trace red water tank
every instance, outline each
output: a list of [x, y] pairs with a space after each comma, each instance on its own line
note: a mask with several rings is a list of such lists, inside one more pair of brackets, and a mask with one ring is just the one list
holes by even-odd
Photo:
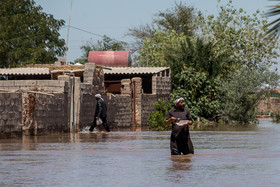
[[130, 67], [131, 65], [131, 57], [129, 51], [91, 51], [89, 52], [88, 61], [90, 63], [94, 63], [97, 65], [107, 66], [116, 67]]

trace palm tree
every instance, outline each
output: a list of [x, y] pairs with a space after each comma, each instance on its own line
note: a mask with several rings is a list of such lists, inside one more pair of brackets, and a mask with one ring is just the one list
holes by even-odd
[[[267, 32], [265, 33], [269, 36], [274, 37], [279, 35], [280, 33], [280, 18], [277, 18], [277, 19], [269, 23], [264, 27], [269, 28]], [[266, 16], [270, 17], [275, 16], [279, 16], [280, 14], [280, 5], [279, 3], [270, 7], [272, 8], [268, 10], [265, 14]], [[274, 1], [280, 1], [280, 0], [271, 0]]]

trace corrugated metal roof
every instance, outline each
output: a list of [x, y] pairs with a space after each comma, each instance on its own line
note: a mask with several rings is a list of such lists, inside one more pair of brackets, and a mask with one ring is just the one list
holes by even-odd
[[0, 75], [46, 75], [50, 74], [49, 68], [6, 68], [2, 69], [1, 67], [0, 71]]
[[106, 69], [103, 69], [105, 75], [106, 74], [155, 74], [165, 70], [170, 69], [167, 67], [106, 67]]
[[84, 70], [85, 69], [73, 69], [75, 70], [67, 69], [59, 69], [57, 70], [53, 70], [51, 71], [52, 75], [54, 73], [71, 73], [82, 72], [83, 74]]
[[[155, 74], [165, 70], [170, 69], [167, 67], [107, 67], [103, 69], [105, 75], [106, 74]], [[48, 68], [3, 68], [5, 69], [0, 69], [0, 75], [46, 75], [50, 74], [50, 69]], [[70, 72], [83, 71], [83, 69], [80, 69], [76, 70], [52, 70], [52, 73], [61, 72], [61, 71]]]

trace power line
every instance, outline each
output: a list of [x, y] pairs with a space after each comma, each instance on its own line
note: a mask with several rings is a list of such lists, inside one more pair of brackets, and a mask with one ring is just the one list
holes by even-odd
[[[77, 30], [93, 35], [100, 37], [104, 38], [103, 37], [107, 35], [102, 35], [94, 33], [90, 31], [85, 30], [71, 25], [68, 27], [70, 27]], [[37, 36], [44, 35], [44, 33], [39, 33], [41, 34], [35, 34], [31, 35], [21, 36], [13, 38], [6, 40], [3, 41], [6, 42], [7, 42], [18, 39], [31, 37], [33, 36]], [[111, 37], [109, 38], [115, 41], [119, 42], [128, 43], [126, 42], [112, 38]], [[66, 28], [69, 26], [65, 26], [60, 29], [62, 29]], [[136, 48], [132, 48], [130, 49], [134, 49]]]
[[[102, 35], [94, 33], [90, 31], [85, 30], [74, 26], [69, 26], [72, 28], [86, 33], [100, 37], [104, 38], [103, 37], [105, 36], [107, 35]], [[108, 36], [109, 38], [113, 40], [119, 42], [126, 43], [128, 43], [120, 40], [117, 40]]]
[[70, 25], [70, 27], [75, 29], [78, 30], [79, 30], [86, 33], [94, 35], [100, 37], [104, 37], [104, 34], [103, 36], [92, 32], [81, 29]]

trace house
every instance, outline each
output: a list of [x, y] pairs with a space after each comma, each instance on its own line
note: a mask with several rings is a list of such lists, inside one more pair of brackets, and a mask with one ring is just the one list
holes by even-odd
[[5, 80], [0, 80], [0, 109], [3, 113], [0, 117], [0, 135], [14, 134], [23, 133], [33, 135], [38, 135], [53, 132], [60, 132], [77, 131], [81, 130], [90, 124], [93, 119], [96, 102], [94, 96], [97, 93], [101, 93], [108, 105], [108, 122], [113, 130], [147, 130], [149, 126], [147, 118], [150, 112], [154, 111], [153, 105], [160, 99], [167, 101], [171, 88], [171, 73], [169, 67], [144, 67], [140, 68], [132, 67], [107, 67], [99, 66], [94, 63], [88, 63], [82, 66], [69, 66], [65, 65], [57, 66], [51, 66], [5, 69], [1, 69], [0, 74]]

